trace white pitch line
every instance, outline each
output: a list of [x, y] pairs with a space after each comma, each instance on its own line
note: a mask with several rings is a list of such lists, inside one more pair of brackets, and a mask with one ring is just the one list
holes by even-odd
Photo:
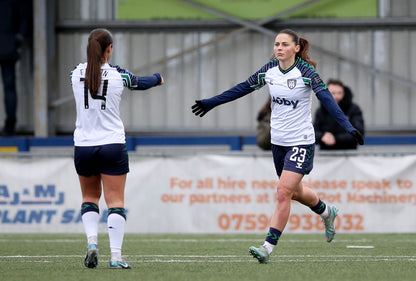
[[[331, 258], [349, 258], [347, 257], [356, 258], [376, 258], [374, 257], [381, 258], [416, 258], [416, 255], [406, 256], [388, 256], [380, 255], [376, 256], [372, 255], [277, 255], [273, 258]], [[154, 257], [159, 258], [171, 258], [169, 257], [178, 258], [232, 258], [245, 257], [241, 255], [124, 255], [125, 257], [146, 258], [150, 258]], [[247, 255], [248, 258], [252, 256]]]
[[[295, 259], [290, 259], [286, 260], [280, 259], [273, 259], [272, 262], [275, 263], [284, 263], [317, 262], [331, 262], [335, 263], [340, 262], [375, 262], [382, 261], [380, 262], [403, 261], [416, 261], [416, 257], [414, 258], [377, 258], [355, 259]], [[129, 263], [223, 263], [258, 262], [251, 257], [247, 257], [247, 259], [218, 259], [214, 260], [206, 259], [195, 260], [191, 259], [155, 259], [133, 260], [129, 260]]]
[[[273, 258], [276, 262], [299, 261], [366, 261], [381, 260], [385, 261], [398, 260], [416, 260], [416, 255], [410, 256], [396, 256], [398, 255], [390, 256], [380, 255], [376, 256], [370, 255], [279, 255]], [[141, 258], [145, 259], [135, 262], [144, 262], [157, 261], [164, 262], [167, 260], [176, 260], [177, 258], [184, 259], [201, 259], [204, 261], [212, 261], [209, 259], [216, 259], [225, 262], [240, 258], [252, 259], [252, 257], [248, 255], [125, 255], [126, 258]], [[33, 258], [81, 258], [85, 255], [11, 255], [9, 256], [0, 256], [0, 259], [10, 259]], [[100, 255], [100, 257], [109, 257], [109, 255]]]
[[[262, 242], [262, 239], [175, 239], [171, 238], [161, 239], [154, 238], [146, 239], [128, 239], [128, 238], [124, 241], [135, 242], [169, 242], [167, 243], [176, 242], [186, 242], [190, 243], [205, 242], [226, 242], [224, 243], [233, 242], [254, 242], [258, 241]], [[285, 243], [319, 243], [326, 242], [324, 235], [323, 238], [315, 240], [293, 240], [295, 239], [286, 240], [284, 239], [280, 240], [280, 243], [284, 242]], [[334, 242], [343, 243], [367, 243], [372, 242], [372, 240], [364, 239], [358, 240], [334, 240]], [[410, 242], [407, 240], [402, 241], [400, 240], [394, 240], [400, 242]], [[413, 239], [412, 242], [416, 242]]]
[[[131, 239], [125, 238], [124, 241], [127, 242], [151, 242], [170, 243], [174, 242], [197, 243], [201, 243], [211, 242], [215, 243], [244, 242], [262, 242], [262, 239], [175, 239], [169, 238], [163, 239]], [[24, 239], [22, 240], [18, 240], [19, 242], [32, 243], [74, 243], [85, 242], [87, 239], [39, 239], [41, 240], [33, 239]], [[295, 240], [291, 239], [289, 240], [281, 239], [279, 243], [319, 243], [326, 242], [325, 238], [317, 240]], [[337, 244], [342, 243], [354, 244], [355, 243], [371, 243], [375, 240], [364, 239], [356, 240], [338, 240], [336, 239], [332, 242]], [[15, 238], [6, 239], [2, 238], [0, 241], [2, 243], [16, 242]], [[393, 242], [402, 243], [400, 242], [412, 243], [416, 243], [416, 240], [396, 240]]]
[[57, 261], [45, 260], [32, 261], [28, 260], [30, 261], [12, 261], [15, 263], [53, 263]]
[[31, 243], [39, 242], [44, 243], [77, 243], [82, 242], [87, 240], [76, 239], [72, 240], [73, 239], [44, 239], [40, 240], [32, 239], [22, 239], [24, 240], [16, 239], [0, 239], [0, 242], [9, 242], [13, 241], [14, 242], [18, 241], [20, 244], [20, 242]]
[[349, 245], [345, 247], [347, 248], [351, 248], [356, 249], [354, 248], [363, 249], [372, 249], [376, 247], [372, 246], [366, 246], [362, 245], [364, 246], [354, 245]]
[[83, 257], [86, 255], [13, 255], [9, 256], [0, 256], [0, 258], [70, 258]]
[[[324, 260], [295, 259], [294, 259], [289, 260], [272, 260], [271, 263], [319, 263], [323, 262], [327, 263], [352, 262], [383, 262], [404, 261], [415, 262], [416, 259], [358, 259], [352, 260], [346, 259], [334, 260], [330, 259]], [[155, 259], [153, 260], [131, 260], [127, 261], [131, 264], [140, 263], [242, 263], [253, 262], [257, 263], [257, 261], [253, 259], [247, 260], [248, 259], [240, 260], [228, 260], [230, 259], [222, 260], [195, 260], [173, 259], [167, 260]], [[35, 261], [31, 260], [27, 261], [13, 261], [13, 263], [55, 263], [57, 260], [43, 260]], [[100, 260], [99, 263], [107, 263], [109, 260]]]
[[[319, 263], [326, 262], [324, 263], [355, 262], [383, 262], [404, 261], [408, 261], [412, 262], [416, 261], [416, 258], [406, 259], [402, 259], [394, 258], [396, 259], [386, 258], [374, 258], [370, 259], [322, 259], [318, 260], [308, 259], [291, 259], [287, 260], [275, 259], [270, 262], [273, 263], [309, 263], [307, 262]], [[258, 262], [250, 257], [250, 259], [223, 259], [209, 260], [201, 259], [203, 260], [187, 259], [158, 259], [136, 260], [131, 260], [127, 261], [131, 264], [138, 263], [242, 263], [253, 262], [257, 263]], [[18, 261], [14, 260], [13, 263], [55, 263], [57, 260], [32, 260]], [[109, 260], [99, 260], [99, 263], [107, 263]]]
[[242, 263], [242, 262], [246, 263], [250, 261], [251, 260], [244, 259], [246, 260], [228, 260], [230, 259], [224, 260], [178, 260], [174, 259], [166, 260], [157, 259], [153, 260], [147, 260], [133, 261], [129, 261], [129, 263]]

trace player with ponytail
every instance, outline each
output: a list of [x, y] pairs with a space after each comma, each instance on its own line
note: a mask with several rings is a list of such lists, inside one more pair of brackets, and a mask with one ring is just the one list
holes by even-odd
[[110, 268], [130, 269], [130, 265], [125, 262], [121, 254], [126, 216], [126, 210], [124, 204], [124, 192], [127, 174], [129, 170], [128, 156], [126, 147], [124, 126], [120, 116], [119, 107], [124, 87], [128, 87], [131, 90], [145, 90], [155, 86], [165, 84], [162, 76], [158, 73], [148, 76], [139, 77], [126, 70], [108, 63], [113, 51], [113, 41], [111, 33], [105, 29], [95, 29], [89, 34], [87, 49], [87, 63], [80, 63], [71, 73], [71, 80], [73, 92], [75, 99], [77, 116], [74, 134], [74, 163], [80, 182], [82, 195], [81, 216], [88, 243], [87, 252], [84, 263], [87, 268], [97, 268], [98, 258], [98, 227], [100, 220], [99, 200], [103, 191], [107, 209], [107, 222], [111, 253]]
[[201, 117], [215, 107], [242, 97], [267, 84], [269, 88], [271, 103], [271, 142], [275, 169], [279, 180], [277, 188], [277, 203], [270, 222], [270, 228], [263, 245], [249, 248], [249, 253], [261, 263], [267, 263], [289, 219], [291, 200], [295, 200], [304, 205], [320, 216], [325, 226], [325, 235], [328, 242], [333, 240], [335, 233], [334, 219], [337, 215], [338, 209], [323, 202], [311, 188], [304, 186], [301, 179], [312, 171], [315, 145], [315, 136], [311, 113], [312, 94], [315, 93], [322, 104], [336, 121], [361, 144], [365, 143], [361, 133], [353, 127], [335, 101], [315, 69], [316, 64], [309, 57], [310, 44], [307, 40], [298, 36], [293, 30], [285, 29], [277, 34], [274, 44], [274, 58], [262, 67], [245, 81], [218, 95], [208, 99], [196, 100], [191, 110], [194, 114]]

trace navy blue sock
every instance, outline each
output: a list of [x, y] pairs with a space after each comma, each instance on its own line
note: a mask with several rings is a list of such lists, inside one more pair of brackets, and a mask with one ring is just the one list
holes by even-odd
[[83, 202], [81, 206], [81, 216], [86, 213], [89, 212], [95, 212], [99, 214], [99, 208], [95, 203], [87, 202]]
[[274, 228], [270, 227], [269, 230], [269, 231], [265, 240], [266, 241], [273, 245], [277, 245], [277, 243], [280, 237], [282, 232]]
[[317, 205], [313, 207], [311, 207], [311, 210], [315, 212], [315, 213], [320, 215], [321, 214], [325, 211], [326, 207], [326, 204], [322, 201], [319, 199], [319, 201]]
[[126, 221], [126, 210], [123, 208], [119, 208], [116, 207], [108, 209], [108, 217], [111, 214], [118, 214], [124, 218]]

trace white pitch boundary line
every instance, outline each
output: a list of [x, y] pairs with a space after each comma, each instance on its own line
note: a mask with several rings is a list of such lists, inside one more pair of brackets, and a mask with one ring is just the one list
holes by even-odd
[[[378, 256], [366, 255], [279, 255], [275, 257], [275, 260], [286, 261], [290, 261], [291, 259], [286, 260], [280, 258], [291, 258], [294, 260], [299, 260], [299, 258], [305, 260], [313, 260], [322, 261], [324, 257], [326, 260], [331, 261], [331, 259], [336, 259], [349, 260], [346, 258], [352, 258], [356, 260], [363, 260], [367, 259], [374, 260], [399, 260], [401, 259], [416, 260], [416, 255], [412, 256], [388, 256], [382, 255]], [[164, 258], [170, 259], [175, 258], [191, 258], [208, 260], [211, 259], [223, 259], [228, 260], [231, 258], [243, 258], [252, 259], [252, 257], [248, 255], [182, 255], [124, 255], [125, 257], [136, 258], [153, 258], [160, 261]], [[84, 257], [84, 255], [15, 255], [11, 256], [0, 256], [0, 259], [9, 259], [32, 258], [77, 258]], [[100, 257], [111, 257], [108, 255], [100, 255]]]
[[[389, 259], [386, 258], [382, 259], [352, 259], [354, 260], [346, 259], [335, 259], [337, 260], [329, 259], [320, 260], [302, 259], [296, 259], [284, 260], [276, 259], [271, 261], [271, 263], [306, 263], [308, 262], [319, 263], [323, 262], [327, 263], [352, 262], [383, 262], [404, 261], [408, 261], [412, 262], [416, 261], [416, 258], [410, 259]], [[131, 264], [138, 263], [237, 263], [258, 262], [253, 259], [228, 259], [220, 260], [222, 259], [212, 260], [174, 259], [164, 260], [158, 259], [153, 259], [149, 260], [131, 260], [127, 261]], [[25, 261], [13, 261], [13, 263], [55, 263], [57, 260], [27, 260]], [[99, 263], [107, 263], [109, 260], [99, 260]]]
[[31, 260], [27, 261], [28, 260], [24, 261], [14, 261], [14, 263], [54, 263], [57, 261], [45, 260], [41, 260], [35, 261]]
[[[200, 242], [227, 242], [225, 243], [232, 242], [248, 242], [265, 241], [262, 239], [173, 239], [169, 238], [165, 239], [128, 239], [128, 238], [124, 241], [137, 242], [169, 242], [167, 243], [176, 242], [187, 242], [191, 243]], [[317, 240], [283, 240], [285, 239], [280, 240], [280, 243], [284, 242], [291, 243], [297, 243], [301, 242], [306, 243], [316, 243], [327, 242], [323, 235], [323, 239]], [[361, 240], [334, 240], [334, 242], [343, 243], [369, 243], [373, 240], [363, 239]], [[400, 240], [395, 240], [395, 241], [401, 242]], [[414, 239], [410, 241], [415, 242]], [[409, 241], [402, 241], [407, 242]]]
[[346, 246], [346, 248], [351, 249], [371, 249], [375, 248], [375, 246], [367, 245], [350, 245]]
[[[127, 242], [165, 242], [169, 243], [174, 242], [187, 242], [191, 243], [210, 242], [226, 242], [224, 243], [233, 242], [251, 242], [264, 241], [261, 239], [176, 239], [172, 238], [150, 239], [131, 239], [125, 238], [124, 241]], [[36, 243], [36, 242], [49, 243], [72, 243], [85, 242], [85, 239], [35, 239], [25, 239], [17, 241], [21, 242]], [[288, 239], [290, 240], [281, 239], [280, 243], [319, 243], [326, 242], [325, 238], [317, 240], [298, 240]], [[339, 240], [335, 239], [332, 243], [351, 243], [349, 244], [358, 243], [370, 243], [378, 240], [363, 239], [355, 240]], [[1, 239], [0, 238], [0, 242], [4, 242], [7, 243], [12, 241], [16, 243], [16, 238], [4, 239], [5, 238]], [[416, 243], [416, 240], [411, 240], [407, 239], [405, 240], [394, 240], [395, 243], [406, 242]]]
[[[346, 258], [350, 257], [357, 258], [357, 257], [362, 258], [403, 258], [401, 257], [408, 258], [415, 258], [416, 260], [416, 255], [404, 256], [395, 256], [375, 255], [377, 256], [371, 255], [276, 255], [275, 258], [294, 258], [298, 257], [305, 258]], [[231, 258], [244, 257], [241, 255], [124, 255], [125, 257], [148, 258], [146, 257], [152, 258], [150, 257], [165, 258], [174, 257], [174, 258], [178, 257], [199, 258]], [[247, 255], [248, 258], [252, 256]]]
[[85, 257], [85, 255], [12, 255], [10, 256], [0, 256], [0, 260], [2, 258], [6, 259], [9, 258], [72, 258]]
[[[340, 259], [334, 260], [330, 259], [320, 260], [300, 259], [282, 260], [276, 259], [271, 261], [271, 263], [293, 263], [316, 262], [316, 263], [323, 262], [334, 262], [332, 263], [341, 262], [377, 262], [381, 261], [381, 262], [404, 261], [416, 261], [416, 258], [412, 259], [356, 259], [352, 260], [348, 259]], [[228, 260], [230, 259], [222, 260], [178, 260], [174, 259], [166, 260], [154, 259], [156, 260], [129, 260], [128, 263], [189, 263], [236, 263], [245, 262], [243, 263], [252, 262], [258, 262], [254, 259], [246, 260]]]
[[14, 238], [15, 239], [0, 239], [0, 242], [9, 242], [13, 241], [14, 242], [19, 241], [17, 242], [33, 243], [37, 242], [48, 243], [77, 243], [87, 241], [84, 239], [51, 239], [38, 239], [40, 240], [32, 239], [24, 239], [22, 240]]

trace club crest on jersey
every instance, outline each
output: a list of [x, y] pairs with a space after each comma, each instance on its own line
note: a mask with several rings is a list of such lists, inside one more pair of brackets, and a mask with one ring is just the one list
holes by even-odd
[[297, 83], [296, 79], [288, 79], [287, 81], [287, 85], [289, 89], [294, 89], [296, 86], [296, 81]]

